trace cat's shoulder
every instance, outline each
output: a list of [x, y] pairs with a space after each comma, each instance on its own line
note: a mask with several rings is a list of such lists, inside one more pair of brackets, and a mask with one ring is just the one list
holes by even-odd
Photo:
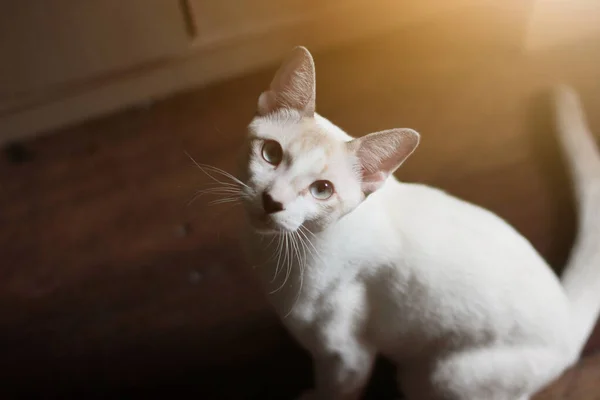
[[420, 183], [410, 183], [400, 182], [394, 179], [386, 185], [386, 190], [382, 191], [383, 196], [382, 200], [388, 212], [395, 215], [415, 218], [419, 220], [428, 219], [433, 219], [437, 221], [455, 221], [460, 220], [464, 224], [472, 223], [476, 224], [489, 223], [495, 225], [499, 223], [506, 225], [505, 221], [492, 211], [482, 206], [460, 198], [442, 189]]

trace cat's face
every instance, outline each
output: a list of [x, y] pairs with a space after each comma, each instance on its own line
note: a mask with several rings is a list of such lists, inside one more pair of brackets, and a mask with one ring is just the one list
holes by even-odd
[[293, 232], [304, 226], [312, 231], [324, 229], [357, 207], [368, 195], [381, 187], [387, 179], [415, 149], [419, 141], [419, 135], [411, 129], [396, 129], [373, 133], [357, 139], [342, 138], [324, 124], [319, 124], [315, 116], [315, 73], [313, 58], [305, 48], [297, 48], [280, 68], [273, 79], [268, 90], [262, 93], [258, 102], [258, 114], [248, 128], [248, 139], [242, 171], [245, 188], [245, 207], [251, 224], [259, 232]]
[[313, 230], [322, 230], [355, 208], [364, 199], [356, 158], [348, 149], [347, 143], [334, 138], [318, 125], [313, 117], [305, 117], [292, 110], [280, 110], [265, 116], [259, 116], [250, 124], [244, 166], [244, 180], [247, 185], [246, 192], [246, 210], [251, 224], [259, 231], [296, 231], [302, 224]]

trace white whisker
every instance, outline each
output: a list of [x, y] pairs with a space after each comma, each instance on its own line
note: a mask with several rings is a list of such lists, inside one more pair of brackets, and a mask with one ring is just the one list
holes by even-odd
[[278, 240], [275, 251], [273, 251], [271, 255], [265, 262], [265, 263], [269, 263], [270, 261], [274, 259], [277, 254], [277, 250], [279, 246], [279, 239], [280, 235], [276, 234], [273, 234], [269, 236], [271, 236], [271, 240], [269, 242], [265, 247], [265, 249], [269, 249], [275, 240], [276, 236], [278, 239]]
[[303, 264], [305, 267], [308, 261], [307, 255], [307, 251], [308, 249], [304, 239], [303, 238], [300, 232], [297, 232], [297, 235], [301, 245], [302, 245], [303, 257]]
[[290, 275], [292, 262], [291, 263], [291, 259], [289, 237], [288, 233], [284, 233], [285, 252], [283, 261], [281, 266], [285, 265], [286, 269], [286, 274], [282, 283], [278, 288], [270, 293], [273, 294], [281, 290], [286, 284], [288, 280]]
[[309, 233], [312, 237], [316, 239], [317, 237], [312, 231], [305, 226], [303, 225], [300, 226], [300, 227], [305, 233]]
[[278, 240], [276, 252], [277, 256], [277, 261], [274, 275], [271, 281], [271, 283], [273, 283], [279, 273], [280, 259], [283, 246], [283, 239], [282, 235], [276, 235], [278, 236]]
[[[214, 182], [210, 183], [208, 188], [202, 189], [197, 191], [187, 204], [189, 206], [200, 197], [207, 195], [212, 195], [222, 197], [207, 203], [210, 205], [215, 205], [227, 203], [231, 203], [236, 204], [240, 203], [242, 199], [248, 197], [248, 194], [243, 189], [249, 187], [240, 180], [231, 174], [219, 168], [212, 166], [198, 163], [189, 153], [185, 152], [185, 153], [195, 165], [197, 167]], [[217, 178], [214, 174], [218, 174], [232, 181], [230, 182], [225, 182], [222, 180]]]
[[323, 260], [321, 257], [319, 252], [313, 244], [309, 237], [306, 234], [306, 232], [311, 233], [316, 239], [316, 236], [309, 230], [305, 227], [301, 226], [299, 230], [299, 231], [304, 237], [307, 241], [310, 246], [314, 250], [314, 254], [312, 251], [311, 253], [312, 255], [318, 257], [322, 262]]
[[303, 277], [306, 266], [307, 260], [306, 251], [307, 249], [304, 240], [297, 230], [294, 234], [296, 239], [302, 247], [303, 256], [300, 255], [300, 248], [297, 244], [298, 265], [300, 269], [300, 282], [298, 291], [296, 296], [294, 302], [290, 308], [290, 309], [283, 318], [287, 318], [291, 313], [295, 307], [301, 295], [303, 286]]
[[248, 188], [248, 186], [238, 178], [226, 171], [216, 167], [204, 164], [200, 164], [203, 168], [207, 169], [212, 172], [217, 173], [232, 180], [234, 182], [244, 187]]
[[239, 197], [227, 197], [229, 198], [224, 198], [215, 200], [208, 203], [210, 205], [214, 205], [226, 203], [238, 203], [241, 201]]
[[242, 191], [240, 189], [227, 187], [214, 187], [212, 188], [202, 189], [197, 191], [196, 193], [199, 194], [220, 193], [240, 193], [241, 195]]
[[225, 182], [219, 181], [217, 182], [213, 180], [213, 182], [211, 182], [207, 183], [207, 186], [227, 187], [232, 188], [238, 189], [239, 190], [244, 188], [237, 183], [233, 182]]
[[187, 205], [189, 206], [195, 201], [199, 198], [205, 195], [234, 195], [240, 197], [240, 198], [244, 196], [243, 192], [238, 189], [218, 187], [210, 188], [206, 189], [198, 190], [190, 200]]
[[[222, 186], [225, 186], [233, 188], [250, 188], [245, 183], [228, 172], [219, 168], [215, 167], [211, 165], [203, 164], [198, 163], [187, 151], [185, 153], [198, 169], [211, 179], [216, 183]], [[210, 172], [218, 174], [226, 178], [231, 180], [233, 182], [224, 182], [213, 175]]]
[[276, 235], [271, 235], [271, 239], [267, 245], [266, 244], [266, 248], [267, 248], [272, 244], [274, 240]]
[[236, 177], [226, 171], [211, 165], [203, 164], [199, 163], [190, 155], [186, 151], [186, 154], [198, 168], [208, 176], [212, 178], [215, 182], [223, 183], [208, 172], [208, 171], [219, 174], [223, 176], [244, 187], [249, 188], [246, 184]]

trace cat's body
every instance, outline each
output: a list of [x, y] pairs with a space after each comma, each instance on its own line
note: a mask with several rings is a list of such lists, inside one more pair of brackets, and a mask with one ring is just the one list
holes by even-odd
[[[509, 225], [493, 213], [425, 185], [402, 183], [391, 176], [385, 184], [351, 213], [342, 218], [332, 227], [310, 238], [314, 247], [292, 254], [293, 262], [286, 284], [269, 297], [286, 325], [310, 331], [319, 330], [322, 308], [315, 300], [322, 302], [334, 301], [338, 291], [346, 292], [354, 282], [365, 287], [365, 292], [356, 297], [355, 317], [364, 320], [364, 331], [382, 352], [392, 358], [398, 349], [405, 347], [403, 353], [419, 349], [426, 350], [432, 339], [441, 340], [448, 346], [502, 339], [511, 331], [524, 337], [535, 332], [520, 332], [519, 319], [530, 320], [531, 312], [539, 318], [544, 315], [545, 331], [552, 332], [560, 319], [565, 321], [558, 326], [568, 328], [566, 301], [558, 279], [529, 243]], [[270, 256], [277, 250], [275, 241], [267, 248], [261, 235], [253, 247], [272, 259], [266, 263], [256, 260], [266, 274], [263, 278], [268, 290], [277, 289], [287, 271], [282, 270], [276, 280], [272, 280], [278, 261]], [[510, 300], [522, 295], [530, 297], [531, 302], [515, 304]], [[554, 305], [547, 296], [548, 290], [555, 290], [560, 296]], [[561, 329], [557, 340], [565, 340], [566, 334]], [[456, 241], [466, 241], [471, 244], [468, 249]], [[490, 320], [489, 315], [503, 315]], [[304, 252], [308, 260], [304, 266]]]
[[[470, 399], [524, 400], [558, 376], [577, 359], [600, 308], [600, 216], [592, 209], [600, 207], [600, 159], [592, 148], [585, 158], [578, 144], [591, 138], [586, 132], [574, 132], [575, 147], [565, 143], [573, 164], [585, 222], [582, 249], [573, 257], [565, 288], [529, 242], [504, 221], [490, 212], [427, 186], [398, 182], [391, 174], [416, 147], [413, 131], [392, 132], [397, 136], [385, 136], [386, 143], [399, 158], [388, 161], [392, 156], [385, 146], [356, 140], [310, 109], [310, 94], [286, 99], [289, 104], [261, 99], [262, 114], [250, 125], [252, 143], [278, 141], [280, 153], [251, 144], [245, 177], [249, 221], [244, 241], [248, 256], [285, 326], [314, 357], [316, 389], [305, 398], [334, 399], [358, 399], [369, 377], [374, 357], [381, 353], [396, 363], [400, 383], [409, 399]], [[336, 192], [327, 191], [323, 183], [308, 189], [318, 201], [314, 201], [304, 189], [314, 179], [335, 179]], [[297, 62], [301, 72], [306, 72], [305, 58]], [[256, 212], [262, 198], [265, 215]], [[363, 177], [352, 183], [353, 173]], [[262, 152], [265, 166], [256, 156]], [[309, 140], [300, 136], [310, 131]]]

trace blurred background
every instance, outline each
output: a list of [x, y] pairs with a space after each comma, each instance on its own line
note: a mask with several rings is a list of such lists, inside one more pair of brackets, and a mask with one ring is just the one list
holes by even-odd
[[[599, 0], [253, 0], [24, 0], [3, 2], [0, 17], [0, 370], [1, 398], [140, 398], [155, 394], [206, 399], [289, 399], [311, 384], [310, 360], [283, 330], [243, 262], [236, 237], [239, 209], [225, 205], [210, 206], [207, 198], [189, 202], [207, 180], [187, 156], [235, 172], [235, 156], [261, 91], [266, 88], [281, 59], [296, 45], [308, 46], [316, 58], [318, 111], [355, 136], [393, 127], [412, 127], [422, 134], [422, 145], [398, 173], [400, 179], [434, 185], [490, 209], [517, 227], [559, 272], [567, 257], [575, 230], [569, 182], [554, 138], [546, 90], [551, 83], [568, 82], [581, 93], [593, 131], [600, 131], [600, 11]], [[600, 391], [600, 331], [596, 329], [582, 362], [538, 398], [598, 399]], [[381, 361], [366, 397], [374, 399], [396, 399], [389, 365]]]

